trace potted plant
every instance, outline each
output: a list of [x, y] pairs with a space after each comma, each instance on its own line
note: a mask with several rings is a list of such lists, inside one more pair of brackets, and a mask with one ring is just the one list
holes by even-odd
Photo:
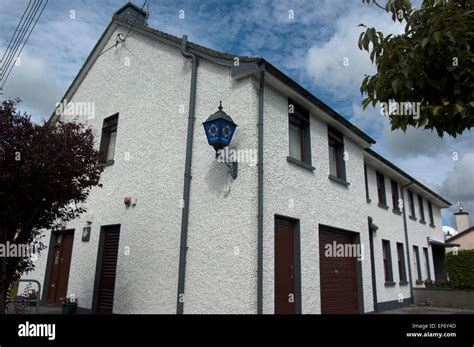
[[36, 306], [37, 304], [36, 302], [38, 297], [37, 296], [37, 291], [33, 289], [29, 291], [28, 290], [27, 299], [28, 306]]
[[425, 279], [424, 282], [426, 288], [430, 288], [434, 287], [434, 284], [432, 280], [430, 279]]
[[62, 313], [65, 314], [72, 314], [76, 313], [78, 301], [74, 294], [70, 294], [63, 300], [62, 301]]

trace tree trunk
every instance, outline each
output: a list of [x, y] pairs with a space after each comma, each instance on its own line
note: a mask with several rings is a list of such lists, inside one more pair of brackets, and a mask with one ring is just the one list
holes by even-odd
[[4, 257], [0, 257], [0, 314], [5, 314], [6, 312], [6, 303], [7, 295], [9, 284], [7, 283], [6, 262], [6, 258]]

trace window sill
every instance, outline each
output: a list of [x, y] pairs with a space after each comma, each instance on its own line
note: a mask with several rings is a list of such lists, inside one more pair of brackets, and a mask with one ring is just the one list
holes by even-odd
[[413, 216], [409, 216], [409, 220], [410, 219], [414, 221], [418, 220], [417, 219], [417, 218]]
[[114, 160], [109, 160], [100, 164], [103, 168], [104, 167], [110, 166], [114, 164]]
[[384, 209], [387, 210], [390, 208], [386, 205], [381, 203], [378, 203], [378, 205], [379, 207]]
[[394, 282], [385, 282], [384, 286], [387, 287], [394, 287], [396, 283]]
[[422, 224], [426, 224], [426, 222], [427, 221], [423, 220], [418, 221]]
[[307, 163], [291, 157], [289, 156], [287, 156], [287, 161], [301, 167], [310, 171], [314, 171], [315, 169], [316, 168]]
[[435, 228], [436, 226], [435, 225], [430, 223], [429, 225], [431, 228]]
[[333, 181], [345, 186], [346, 186], [346, 187], [350, 185], [351, 184], [347, 182], [347, 181], [343, 179], [332, 175], [328, 175], [328, 178]]
[[416, 285], [420, 285], [424, 284], [424, 281], [422, 280], [416, 280]]
[[408, 285], [409, 282], [407, 281], [400, 281], [399, 284], [400, 286], [404, 286]]
[[393, 213], [398, 215], [402, 215], [402, 212], [398, 209], [392, 209], [392, 211]]

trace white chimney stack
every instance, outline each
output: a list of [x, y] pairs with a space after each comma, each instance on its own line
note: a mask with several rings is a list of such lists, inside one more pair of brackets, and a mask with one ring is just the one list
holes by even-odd
[[459, 209], [460, 210], [453, 215], [455, 215], [457, 231], [461, 232], [469, 228], [469, 213], [464, 211], [462, 202], [458, 202]]

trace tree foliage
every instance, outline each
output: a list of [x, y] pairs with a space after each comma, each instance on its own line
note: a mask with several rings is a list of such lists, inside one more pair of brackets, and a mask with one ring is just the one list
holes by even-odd
[[441, 137], [446, 133], [454, 137], [474, 125], [474, 81], [473, 76], [474, 56], [471, 50], [474, 44], [474, 0], [423, 0], [420, 9], [412, 8], [411, 0], [387, 0], [383, 7], [375, 0], [361, 0], [365, 3], [380, 7], [392, 15], [392, 20], [406, 23], [402, 35], [386, 35], [374, 28], [365, 27], [359, 38], [359, 48], [368, 52], [371, 60], [376, 65], [377, 74], [364, 77], [360, 91], [368, 96], [362, 102], [364, 109], [371, 103], [374, 107], [378, 102], [390, 103], [390, 101], [398, 103], [419, 102], [421, 113], [413, 117], [396, 114], [389, 114], [392, 130], [399, 129], [406, 131], [408, 126], [413, 126], [436, 130]]
[[[41, 239], [41, 229], [60, 230], [62, 223], [75, 218], [85, 211], [81, 205], [86, 199], [92, 187], [99, 185], [100, 175], [103, 169], [99, 162], [99, 152], [94, 149], [94, 136], [91, 129], [80, 123], [59, 121], [35, 124], [27, 114], [20, 114], [16, 109], [19, 100], [5, 101], [0, 105], [0, 244], [35, 245], [36, 251], [46, 248]], [[34, 268], [34, 264], [30, 258], [12, 257], [0, 257], [0, 313], [4, 312], [6, 294], [10, 284], [21, 276]]]

